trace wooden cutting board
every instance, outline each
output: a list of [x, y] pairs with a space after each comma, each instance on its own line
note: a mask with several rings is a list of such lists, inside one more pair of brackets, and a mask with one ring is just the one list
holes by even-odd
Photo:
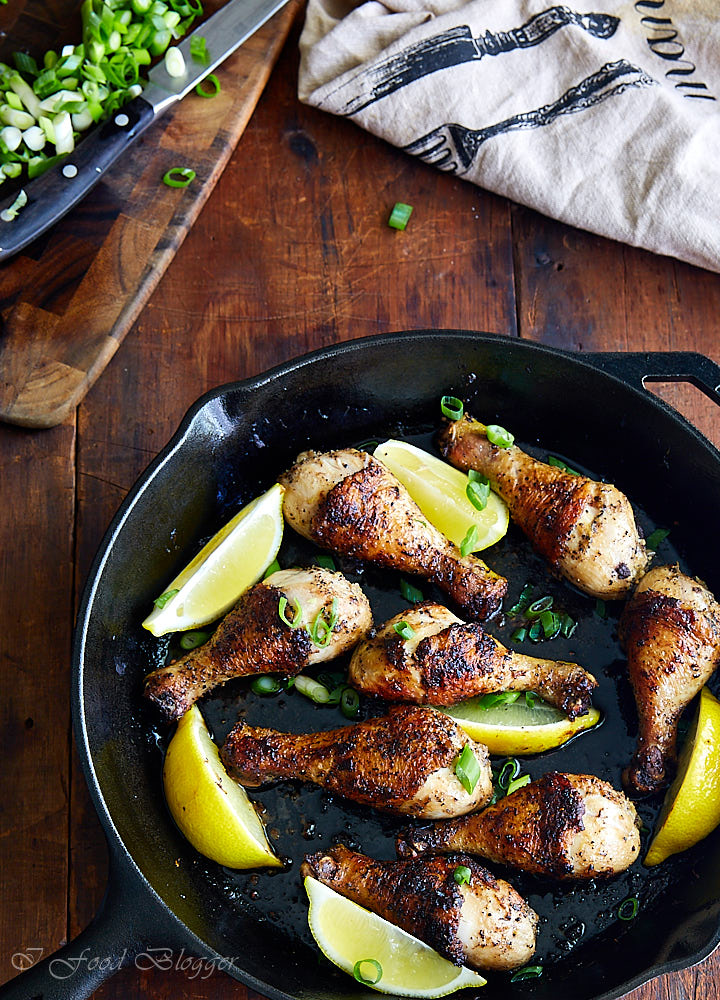
[[[56, 426], [75, 408], [105, 368], [155, 288], [211, 192], [249, 120], [302, 1], [292, 0], [216, 71], [222, 88], [216, 98], [204, 99], [192, 94], [152, 126], [121, 158], [81, 204], [53, 228], [0, 268], [0, 421], [36, 428]], [[63, 43], [79, 41], [79, 17], [74, 9], [65, 10], [67, 27], [58, 40], [58, 23], [63, 23], [62, 4], [45, 0], [14, 0], [0, 8], [0, 31], [5, 31], [0, 58], [11, 63], [10, 54], [22, 47], [36, 56]], [[162, 183], [163, 174], [172, 166], [190, 166], [197, 177], [186, 189], [171, 188]], [[204, 5], [208, 14], [220, 5]]]

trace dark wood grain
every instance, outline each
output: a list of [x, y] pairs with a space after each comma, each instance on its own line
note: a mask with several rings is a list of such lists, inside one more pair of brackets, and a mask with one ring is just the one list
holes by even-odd
[[[720, 300], [720, 277], [561, 226], [412, 160], [354, 127], [296, 103], [297, 30], [281, 59], [249, 125], [204, 208], [106, 372], [62, 426], [40, 435], [0, 426], [0, 465], [4, 503], [0, 508], [0, 593], [4, 638], [0, 644], [4, 686], [2, 733], [15, 767], [3, 775], [0, 851], [0, 888], [13, 903], [0, 919], [0, 981], [13, 975], [10, 956], [23, 946], [55, 947], [65, 934], [75, 935], [97, 910], [104, 888], [107, 862], [103, 837], [75, 758], [68, 753], [70, 593], [79, 594], [94, 552], [115, 509], [139, 473], [160, 450], [196, 397], [213, 386], [253, 374], [314, 347], [388, 330], [431, 327], [480, 329], [578, 350], [698, 349], [720, 360], [715, 330]], [[97, 993], [104, 1000], [192, 997], [200, 1000], [258, 997], [220, 974], [202, 982], [177, 971], [140, 973], [130, 966]], [[720, 959], [711, 958], [694, 969], [658, 979], [631, 994], [632, 1000], [719, 1000]], [[694, 393], [673, 386], [661, 389], [720, 445], [719, 412]], [[57, 276], [48, 282], [48, 300], [28, 299], [28, 307], [66, 311], [72, 295]], [[396, 200], [410, 202], [415, 209], [406, 233], [389, 230], [384, 222]], [[25, 295], [41, 264], [28, 257], [15, 285]], [[85, 260], [94, 259], [91, 217], [80, 220]], [[33, 784], [39, 773], [51, 781], [49, 794]], [[38, 822], [50, 801], [54, 810], [48, 824]], [[71, 266], [70, 286], [83, 271], [77, 261]], [[40, 610], [24, 619], [32, 599], [38, 599]]]

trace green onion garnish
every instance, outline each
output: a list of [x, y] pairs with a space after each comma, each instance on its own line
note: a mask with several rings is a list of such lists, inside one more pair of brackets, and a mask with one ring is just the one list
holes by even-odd
[[624, 921], [628, 921], [632, 920], [637, 916], [639, 909], [639, 901], [637, 897], [627, 897], [619, 906], [617, 912], [618, 918]]
[[510, 983], [519, 982], [530, 979], [539, 978], [543, 972], [543, 967], [539, 965], [527, 966], [516, 971], [510, 978]]
[[486, 426], [486, 435], [489, 442], [497, 447], [506, 448], [510, 447], [514, 442], [514, 435], [499, 425], [492, 424]]
[[281, 567], [278, 560], [274, 559], [272, 563], [268, 567], [263, 576], [263, 579], [267, 579], [268, 577], [281, 570]]
[[[220, 82], [215, 74], [210, 74], [195, 87], [195, 93], [200, 97], [209, 99], [213, 98], [219, 94], [221, 90]], [[206, 84], [209, 84], [212, 89], [208, 91], [204, 88]]]
[[208, 640], [210, 633], [198, 630], [193, 630], [185, 633], [180, 640], [180, 646], [186, 650], [192, 650], [202, 645]]
[[547, 464], [554, 467], [559, 468], [574, 476], [581, 476], [581, 473], [567, 465], [564, 461], [553, 455], [549, 455], [547, 459]]
[[463, 416], [464, 410], [464, 404], [459, 398], [452, 396], [446, 395], [441, 398], [440, 404], [442, 415], [451, 420], [458, 420]]
[[505, 791], [511, 782], [516, 779], [520, 772], [521, 766], [518, 760], [514, 758], [509, 758], [503, 765], [498, 776], [497, 783], [498, 787]]
[[338, 600], [335, 596], [332, 601], [331, 607], [328, 619], [324, 617], [325, 610], [324, 608], [319, 611], [313, 623], [310, 633], [310, 637], [313, 644], [319, 648], [323, 648], [327, 646], [330, 640], [332, 632], [338, 620]]
[[468, 793], [472, 793], [477, 783], [481, 773], [481, 768], [470, 745], [466, 744], [455, 763], [455, 772], [460, 782]]
[[475, 470], [469, 470], [468, 475], [469, 480], [466, 490], [466, 495], [471, 504], [479, 511], [483, 511], [487, 505], [490, 493], [490, 488], [489, 479]]
[[325, 569], [332, 571], [336, 571], [336, 565], [332, 556], [328, 554], [319, 554], [315, 560], [317, 565]]
[[496, 692], [487, 694], [481, 697], [478, 703], [483, 711], [501, 704], [511, 704], [518, 700], [520, 696], [520, 692], [514, 691], [506, 691], [504, 692]]
[[663, 540], [664, 541], [670, 533], [670, 529], [659, 528], [653, 531], [646, 540], [646, 544], [647, 548], [655, 552]]
[[532, 585], [528, 583], [523, 586], [522, 590], [517, 602], [507, 610], [507, 615], [512, 616], [525, 611], [531, 602], [531, 597], [534, 589]]
[[254, 678], [250, 686], [253, 693], [264, 696], [277, 693], [283, 689], [282, 683], [275, 678], [267, 675]]
[[294, 678], [295, 681], [294, 688], [317, 704], [327, 704], [330, 699], [330, 693], [326, 687], [314, 679], [301, 674]]
[[546, 611], [552, 607], [553, 603], [553, 598], [549, 594], [531, 603], [525, 610], [524, 615], [526, 619], [531, 620], [538, 618]]
[[388, 226], [398, 230], [405, 230], [413, 210], [412, 206], [402, 203], [396, 203], [393, 208], [388, 221]]
[[530, 783], [530, 774], [525, 774], [509, 782], [507, 789], [507, 795], [511, 794], [518, 789]]
[[539, 642], [542, 637], [542, 625], [539, 619], [535, 619], [532, 623], [528, 631], [528, 638], [533, 642]]
[[196, 178], [196, 172], [190, 168], [186, 167], [172, 167], [163, 175], [163, 181], [167, 186], [175, 188], [185, 188]]
[[512, 632], [510, 637], [513, 641], [520, 642], [524, 641], [527, 635], [527, 627], [519, 627]]
[[471, 870], [466, 866], [460, 865], [455, 868], [453, 873], [453, 877], [457, 885], [470, 884], [472, 875]]
[[577, 628], [577, 622], [572, 619], [572, 617], [565, 613], [560, 613], [561, 625], [561, 633], [567, 638], [571, 637]]
[[525, 691], [525, 701], [528, 708], [533, 709], [535, 706], [537, 701], [541, 699], [533, 692], [531, 691]]
[[561, 620], [560, 615], [550, 610], [546, 610], [541, 614], [539, 619], [542, 627], [545, 639], [553, 639], [561, 632]]
[[360, 704], [359, 693], [349, 686], [345, 686], [340, 698], [340, 709], [342, 713], [346, 718], [351, 719], [357, 718], [359, 714]]
[[400, 584], [400, 590], [403, 598], [412, 603], [417, 603], [423, 601], [423, 594], [419, 589], [404, 579], [401, 579]]
[[460, 545], [460, 551], [462, 558], [472, 553], [476, 544], [477, 544], [479, 535], [477, 526], [474, 524], [469, 528]]
[[403, 620], [398, 622], [393, 626], [394, 630], [403, 640], [407, 641], [413, 638], [415, 634], [415, 630], [409, 625], [407, 621]]
[[164, 608], [167, 604], [175, 595], [179, 593], [179, 589], [173, 589], [164, 593], [154, 600], [154, 606], [160, 609]]
[[196, 62], [205, 65], [209, 64], [210, 58], [207, 48], [207, 43], [205, 37], [196, 35], [190, 39], [190, 57]]
[[607, 611], [605, 601], [599, 598], [596, 601], [595, 609], [595, 613], [602, 619], [607, 619]]
[[278, 613], [281, 620], [292, 629], [302, 626], [302, 608], [300, 604], [297, 600], [294, 601], [293, 616], [292, 620], [288, 619], [286, 612], [288, 601], [284, 595], [279, 598]]
[[370, 958], [357, 961], [354, 965], [353, 970], [353, 974], [355, 979], [362, 984], [367, 985], [375, 985], [381, 980], [383, 973], [381, 964], [375, 959]]

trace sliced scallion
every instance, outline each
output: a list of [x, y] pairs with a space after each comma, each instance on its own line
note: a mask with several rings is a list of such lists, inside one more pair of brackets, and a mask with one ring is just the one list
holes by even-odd
[[497, 784], [503, 791], [506, 791], [511, 782], [516, 779], [520, 772], [521, 766], [518, 760], [514, 758], [509, 758], [503, 765], [498, 775]]
[[447, 419], [454, 420], [458, 420], [463, 416], [464, 410], [464, 405], [461, 399], [453, 396], [446, 395], [441, 398], [440, 404], [442, 413]]
[[180, 646], [186, 650], [191, 650], [197, 648], [202, 645], [208, 640], [210, 633], [199, 630], [194, 630], [184, 633], [180, 640]]
[[553, 598], [549, 595], [545, 595], [528, 605], [524, 612], [525, 619], [532, 620], [539, 618], [543, 613], [551, 608], [553, 604]]
[[314, 679], [301, 674], [294, 678], [295, 683], [294, 688], [317, 704], [327, 704], [330, 699], [330, 693], [326, 687]]
[[607, 611], [605, 601], [599, 598], [596, 601], [595, 610], [595, 614], [602, 619], [607, 619]]
[[405, 230], [413, 210], [412, 206], [397, 202], [394, 206], [388, 219], [388, 226], [397, 230]]
[[521, 788], [530, 783], [530, 774], [525, 774], [509, 782], [507, 789], [507, 794], [508, 796], [520, 788]]
[[382, 978], [383, 972], [381, 964], [377, 960], [370, 958], [357, 961], [354, 965], [353, 970], [354, 978], [363, 985], [376, 985]]
[[185, 188], [196, 178], [196, 172], [190, 168], [186, 167], [173, 167], [167, 171], [163, 177], [163, 181], [167, 186], [175, 188]]
[[553, 639], [561, 632], [561, 619], [559, 615], [551, 610], [546, 610], [541, 614], [539, 619], [542, 627], [545, 639]]
[[469, 482], [466, 488], [466, 495], [471, 504], [479, 511], [484, 511], [487, 505], [490, 493], [490, 488], [489, 479], [475, 470], [470, 470], [468, 473]]
[[532, 585], [528, 583], [523, 586], [522, 590], [517, 602], [507, 610], [507, 615], [512, 616], [524, 612], [531, 603], [532, 594], [534, 589]]
[[470, 745], [466, 744], [455, 762], [455, 773], [465, 790], [470, 794], [474, 791], [481, 773], [480, 765]]
[[652, 551], [656, 551], [660, 544], [667, 538], [670, 533], [670, 529], [659, 528], [654, 530], [648, 537], [646, 540], [646, 547]]
[[531, 709], [535, 707], [537, 701], [541, 699], [533, 692], [531, 691], [525, 691], [525, 702], [527, 707]]
[[283, 623], [292, 629], [300, 627], [303, 623], [303, 614], [301, 604], [296, 600], [293, 601], [293, 615], [292, 620], [288, 618], [286, 613], [288, 605], [288, 601], [285, 596], [281, 596], [279, 600], [278, 609], [279, 616]]
[[190, 55], [193, 60], [203, 65], [207, 65], [211, 59], [207, 48], [207, 43], [205, 37], [196, 35], [190, 39]]
[[553, 455], [549, 455], [547, 459], [547, 464], [554, 467], [559, 468], [568, 473], [574, 476], [581, 476], [581, 473], [567, 465], [564, 461]]
[[332, 571], [336, 571], [336, 565], [332, 556], [328, 554], [321, 554], [315, 557], [316, 564], [322, 568]]
[[272, 563], [268, 567], [263, 576], [263, 579], [267, 579], [268, 577], [272, 575], [276, 572], [280, 571], [281, 567], [279, 561], [275, 558]]
[[413, 638], [415, 634], [415, 630], [411, 627], [407, 621], [403, 620], [398, 622], [393, 626], [394, 630], [403, 640], [407, 641]]
[[[210, 74], [195, 87], [195, 93], [200, 97], [209, 99], [213, 98], [219, 94], [221, 90], [220, 82], [215, 74]], [[210, 86], [210, 90], [205, 89], [206, 85]]]
[[346, 718], [351, 719], [358, 718], [360, 707], [359, 693], [347, 685], [342, 692], [340, 699], [340, 709], [342, 713]]
[[165, 51], [164, 61], [164, 65], [168, 75], [172, 78], [180, 78], [185, 74], [186, 70], [185, 60], [181, 51], [177, 46], [171, 46]]
[[325, 648], [329, 643], [334, 628], [338, 620], [338, 600], [335, 596], [332, 601], [331, 607], [327, 619], [325, 616], [325, 608], [320, 610], [314, 620], [310, 632], [310, 637], [313, 644], [319, 648]]
[[269, 675], [263, 675], [253, 679], [250, 685], [252, 692], [258, 695], [265, 696], [277, 693], [282, 690], [283, 686], [281, 682]]
[[154, 606], [160, 609], [164, 608], [167, 604], [179, 591], [178, 589], [173, 589], [164, 593], [154, 600]]
[[479, 535], [477, 526], [473, 523], [468, 529], [460, 545], [460, 552], [462, 557], [465, 557], [473, 551], [478, 541]]
[[619, 906], [617, 912], [618, 918], [624, 921], [628, 921], [632, 920], [637, 916], [639, 909], [639, 901], [637, 897], [627, 897]]
[[458, 885], [471, 884], [472, 871], [467, 866], [459, 865], [454, 869], [453, 876], [454, 880]]
[[417, 603], [423, 601], [423, 594], [419, 589], [404, 579], [401, 579], [400, 584], [400, 589], [402, 597], [406, 600], [412, 603]]
[[534, 966], [526, 966], [518, 970], [511, 976], [510, 981], [512, 983], [541, 977], [543, 972], [543, 967], [539, 965]]
[[514, 435], [501, 426], [494, 424], [486, 426], [486, 435], [489, 442], [494, 445], [501, 448], [508, 448], [514, 444]]
[[520, 642], [524, 641], [527, 636], [527, 627], [521, 626], [513, 631], [510, 637], [513, 641]]
[[497, 692], [489, 693], [481, 697], [479, 703], [480, 708], [484, 710], [503, 704], [512, 704], [520, 698], [520, 692], [514, 691], [506, 691], [502, 692]]

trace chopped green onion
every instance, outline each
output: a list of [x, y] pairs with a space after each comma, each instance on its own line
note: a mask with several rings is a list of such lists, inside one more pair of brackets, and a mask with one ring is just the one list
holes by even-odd
[[23, 52], [14, 52], [13, 57], [16, 67], [20, 72], [30, 76], [37, 77], [40, 71], [34, 58]]
[[281, 567], [276, 557], [268, 567], [263, 576], [263, 579], [267, 579], [268, 577], [281, 570]]
[[310, 631], [310, 637], [313, 644], [319, 648], [324, 648], [329, 644], [332, 632], [338, 620], [338, 599], [334, 596], [331, 606], [328, 619], [325, 619], [324, 615], [325, 609], [321, 609], [315, 618]]
[[[381, 980], [383, 973], [381, 964], [377, 960], [370, 958], [357, 961], [354, 965], [353, 970], [354, 978], [363, 985], [375, 985]], [[363, 972], [363, 968], [368, 966], [372, 967], [372, 971], [369, 969]]]
[[627, 897], [619, 906], [617, 912], [618, 918], [624, 921], [628, 921], [632, 920], [637, 916], [639, 909], [639, 901], [637, 897]]
[[545, 639], [553, 639], [561, 632], [561, 620], [560, 615], [550, 610], [546, 610], [541, 614], [539, 619], [542, 626]]
[[415, 630], [409, 625], [407, 621], [403, 620], [398, 622], [393, 626], [394, 630], [403, 640], [407, 641], [413, 638], [415, 634]]
[[379, 445], [379, 441], [375, 439], [367, 439], [362, 442], [354, 446], [358, 449], [356, 450], [366, 451], [372, 454]]
[[351, 719], [357, 718], [359, 714], [360, 704], [359, 693], [347, 685], [342, 692], [340, 699], [340, 708], [342, 713], [346, 718]]
[[509, 782], [507, 789], [507, 794], [508, 796], [520, 788], [521, 788], [530, 783], [530, 774], [525, 774]]
[[181, 78], [185, 73], [186, 69], [184, 57], [180, 49], [175, 46], [171, 46], [165, 51], [164, 64], [166, 71], [171, 78]]
[[405, 230], [413, 210], [412, 206], [399, 202], [394, 205], [388, 220], [388, 226], [397, 230]]
[[167, 604], [175, 595], [179, 593], [179, 589], [173, 589], [164, 593], [154, 600], [154, 606], [160, 609], [164, 608]]
[[540, 620], [536, 619], [532, 623], [528, 631], [528, 638], [533, 642], [540, 642], [542, 635], [542, 626]]
[[451, 420], [458, 420], [463, 416], [464, 410], [464, 404], [459, 398], [452, 396], [446, 395], [441, 398], [440, 404], [442, 414], [447, 418]]
[[317, 704], [327, 704], [330, 699], [330, 693], [326, 687], [314, 679], [301, 674], [294, 678], [295, 681], [294, 688]]
[[468, 529], [460, 545], [460, 552], [462, 557], [465, 557], [472, 552], [476, 544], [477, 544], [479, 535], [477, 526], [473, 523]]
[[520, 772], [521, 766], [518, 760], [514, 758], [509, 758], [503, 765], [499, 773], [497, 781], [498, 787], [505, 791], [513, 780], [516, 779]]
[[525, 701], [528, 708], [533, 709], [535, 706], [537, 701], [541, 699], [533, 692], [531, 691], [525, 691]]
[[646, 544], [647, 548], [653, 551], [656, 551], [662, 541], [664, 541], [670, 533], [670, 529], [659, 528], [653, 531], [646, 540]]
[[192, 650], [204, 644], [208, 640], [210, 633], [199, 630], [193, 630], [185, 633], [180, 640], [180, 646], [186, 650]]
[[207, 48], [207, 43], [205, 37], [196, 35], [190, 39], [190, 57], [196, 62], [205, 65], [209, 64], [210, 58]]
[[510, 637], [513, 641], [520, 642], [524, 641], [527, 635], [527, 627], [519, 627], [512, 632]]
[[531, 602], [531, 597], [534, 589], [532, 585], [528, 583], [523, 586], [522, 590], [517, 602], [513, 606], [508, 609], [507, 614], [512, 616], [525, 611]]
[[561, 613], [560, 617], [561, 619], [561, 633], [567, 638], [571, 638], [577, 627], [577, 622], [572, 619], [573, 618], [566, 613]]
[[549, 594], [534, 601], [525, 609], [524, 613], [525, 619], [532, 620], [540, 617], [543, 613], [551, 608], [553, 604], [553, 598]]
[[559, 468], [568, 473], [574, 476], [581, 476], [581, 473], [567, 465], [565, 462], [555, 456], [549, 455], [547, 459], [547, 464], [554, 467]]
[[481, 768], [470, 745], [466, 744], [455, 762], [455, 773], [462, 785], [470, 795], [475, 788], [481, 773]]
[[466, 866], [462, 865], [458, 865], [453, 872], [454, 881], [459, 885], [467, 884], [471, 884], [471, 880], [472, 874], [470, 869]]
[[281, 620], [292, 629], [299, 628], [302, 624], [302, 608], [298, 600], [293, 601], [294, 606], [293, 611], [293, 616], [292, 620], [288, 619], [286, 612], [288, 601], [284, 595], [279, 598], [278, 613]]
[[401, 579], [400, 584], [400, 589], [402, 597], [406, 600], [412, 603], [417, 603], [423, 601], [423, 594], [419, 589], [404, 579]]
[[317, 566], [332, 571], [336, 571], [336, 565], [332, 556], [328, 554], [321, 554], [316, 557]]
[[272, 676], [264, 675], [253, 679], [250, 686], [253, 693], [263, 696], [277, 693], [282, 690], [283, 684]]
[[518, 700], [520, 696], [520, 692], [514, 691], [506, 691], [504, 692], [496, 692], [487, 694], [481, 697], [478, 704], [482, 710], [486, 710], [500, 704], [511, 704]]
[[527, 966], [518, 970], [511, 976], [510, 981], [512, 983], [541, 977], [543, 972], [543, 967], [539, 965]]
[[[202, 98], [212, 98], [219, 94], [221, 90], [220, 82], [215, 74], [210, 74], [195, 87], [195, 93]], [[204, 89], [204, 84], [209, 84], [213, 90], [208, 91]]]
[[595, 609], [595, 613], [602, 619], [607, 619], [607, 611], [605, 601], [599, 598], [596, 601]]
[[470, 470], [468, 473], [469, 482], [466, 488], [466, 495], [471, 504], [479, 511], [483, 511], [487, 505], [490, 493], [490, 488], [489, 479], [475, 470]]
[[486, 426], [486, 435], [489, 442], [497, 447], [506, 448], [510, 447], [514, 442], [514, 435], [499, 425], [492, 424]]
[[196, 175], [195, 171], [187, 167], [173, 167], [167, 171], [163, 177], [163, 181], [167, 186], [175, 188], [186, 188], [195, 179]]

